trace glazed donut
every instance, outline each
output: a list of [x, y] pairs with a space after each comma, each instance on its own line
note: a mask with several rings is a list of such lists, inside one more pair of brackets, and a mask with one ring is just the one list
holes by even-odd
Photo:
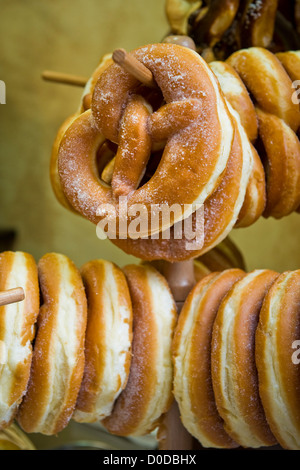
[[256, 343], [255, 352], [259, 381], [259, 391], [266, 416], [272, 432], [281, 446], [291, 450], [299, 450], [300, 446], [300, 381], [299, 364], [293, 362], [292, 357], [294, 351], [293, 346], [294, 341], [298, 341], [300, 336], [299, 306], [300, 300], [300, 270], [282, 273], [273, 284], [264, 300], [256, 333]]
[[292, 96], [294, 91], [291, 80], [276, 56], [266, 49], [258, 47], [251, 47], [251, 48], [238, 51], [230, 56], [227, 61], [238, 73], [248, 90], [254, 98], [256, 106], [263, 111], [274, 115], [283, 120], [292, 130], [297, 131], [300, 124], [300, 118], [299, 105], [293, 103]]
[[196, 43], [199, 47], [202, 50], [208, 47], [213, 48], [221, 39], [232, 23], [237, 13], [239, 5], [239, 0], [210, 0], [208, 7], [203, 8], [196, 17], [194, 21], [193, 38]]
[[258, 150], [264, 166], [266, 178], [266, 205], [263, 216], [268, 217], [281, 218], [295, 211], [300, 205], [300, 143], [298, 138], [294, 131], [281, 119], [276, 116], [257, 109], [257, 114], [259, 122], [259, 132], [260, 138]]
[[176, 34], [182, 35], [186, 35], [188, 31], [188, 20], [191, 14], [196, 11], [200, 8], [202, 4], [202, 0], [167, 0], [165, 8], [167, 18], [170, 24], [172, 31]]
[[39, 290], [37, 270], [36, 264], [33, 257], [29, 253], [7, 251], [0, 254], [0, 290], [3, 291], [17, 287], [22, 286], [25, 293], [25, 299], [20, 302], [7, 305], [0, 307], [0, 341], [4, 344], [6, 360], [4, 364], [0, 364], [0, 429], [7, 427], [13, 421], [26, 390], [27, 384], [29, 379], [32, 356], [32, 347], [31, 343], [33, 339], [35, 331], [35, 324], [39, 309]]
[[293, 82], [297, 80], [300, 80], [300, 51], [287, 51], [285, 52], [277, 53], [276, 56], [278, 58], [285, 69], [287, 73]]
[[124, 268], [131, 296], [133, 309], [133, 337], [131, 366], [127, 385], [116, 401], [111, 415], [101, 421], [107, 430], [113, 434], [125, 436], [130, 435], [136, 436], [148, 433], [156, 427], [161, 417], [169, 408], [172, 402], [172, 387], [173, 373], [171, 355], [171, 344], [177, 316], [175, 303], [166, 280], [157, 270], [148, 265], [129, 265]]
[[205, 265], [210, 272], [214, 272], [223, 271], [227, 269], [234, 268], [238, 268], [242, 270], [246, 270], [246, 266], [245, 261], [243, 255], [234, 242], [228, 237], [210, 251], [195, 259], [194, 263], [200, 262]]
[[244, 11], [240, 26], [241, 44], [243, 48], [252, 46], [257, 47], [269, 48], [271, 45], [274, 33], [276, 16], [278, 5], [278, 0], [253, 0], [251, 1], [243, 2], [247, 5]]
[[[259, 125], [259, 138], [255, 144], [264, 167], [266, 183], [266, 201], [263, 216], [281, 218], [296, 210], [300, 205], [299, 183], [300, 169], [299, 139], [296, 134], [299, 127], [299, 119], [300, 115], [299, 104], [293, 100], [294, 89], [292, 80], [294, 75], [288, 75], [288, 65], [285, 70], [279, 59], [269, 51], [261, 48], [252, 48], [239, 51], [228, 58], [228, 63], [232, 65], [241, 77], [255, 101], [257, 118]], [[296, 53], [294, 60], [298, 57]]]
[[256, 270], [247, 274], [232, 287], [220, 305], [213, 327], [211, 348], [212, 378], [213, 387], [217, 408], [224, 421], [225, 430], [240, 446], [252, 448], [275, 445], [276, 441], [269, 428], [259, 396], [258, 379], [255, 362], [255, 333], [259, 318], [260, 309], [264, 298], [270, 287], [279, 274], [269, 270]]
[[58, 152], [61, 141], [66, 131], [78, 114], [74, 114], [66, 119], [59, 128], [52, 146], [52, 149], [50, 161], [50, 180], [53, 192], [56, 198], [61, 205], [72, 212], [77, 213], [68, 201], [62, 189], [58, 172]]
[[[210, 67], [216, 76], [226, 99], [237, 113], [250, 141], [254, 143], [257, 139], [258, 133], [258, 121], [254, 105], [244, 84], [239, 76], [229, 64], [221, 61], [210, 62]], [[252, 225], [263, 214], [266, 204], [266, 194], [265, 175], [263, 166], [255, 148], [251, 145], [253, 164], [252, 172], [247, 187], [244, 202], [237, 221], [235, 225], [236, 228], [246, 227]]]
[[245, 275], [244, 271], [237, 269], [230, 269], [220, 273], [212, 273], [197, 283], [188, 296], [181, 311], [175, 333], [173, 343], [174, 379], [174, 395], [179, 407], [182, 421], [187, 430], [205, 447], [226, 448], [233, 448], [238, 446], [225, 431], [223, 423], [216, 407], [211, 377], [211, 350], [210, 346], [214, 322], [220, 303], [233, 284]]
[[85, 369], [73, 419], [79, 422], [92, 422], [99, 421], [110, 414], [115, 401], [127, 383], [131, 358], [132, 326], [132, 309], [129, 291], [125, 277], [121, 269], [111, 262], [103, 260], [93, 260], [83, 265], [81, 269], [81, 275], [84, 283], [88, 306], [88, 316], [85, 343]]
[[227, 100], [235, 111], [238, 113], [242, 125], [247, 133], [248, 137], [251, 142], [255, 142], [258, 135], [258, 124], [254, 105], [249, 95], [248, 91], [240, 77], [234, 69], [229, 63], [221, 61], [213, 61], [209, 65], [219, 82], [223, 93]]
[[256, 150], [252, 144], [251, 147], [253, 158], [253, 167], [247, 187], [244, 202], [237, 221], [235, 224], [235, 228], [247, 227], [255, 223], [261, 216], [265, 214], [265, 211], [267, 199], [266, 187], [265, 172], [262, 162]]
[[[153, 227], [147, 227], [146, 233], [141, 232], [140, 236], [148, 236], [160, 232], [193, 213], [194, 204], [201, 204], [211, 195], [218, 185], [229, 158], [233, 134], [233, 128], [230, 116], [216, 80], [208, 66], [194, 51], [181, 46], [170, 44], [155, 44], [137, 49], [131, 54], [151, 70], [167, 104], [155, 112], [151, 114], [145, 100], [134, 95], [129, 100], [129, 95], [135, 92], [138, 85], [137, 80], [115, 64], [108, 67], [100, 76], [94, 89], [91, 109], [81, 114], [66, 131], [60, 145], [58, 160], [59, 173], [62, 187], [67, 199], [76, 210], [94, 223], [98, 223], [104, 216], [98, 215], [100, 204], [110, 204], [116, 208], [116, 216], [118, 220], [118, 203], [115, 196], [125, 195], [128, 206], [128, 214], [133, 204], [144, 204], [149, 214], [153, 217], [153, 205], [159, 206], [167, 202], [170, 208], [173, 204], [178, 204], [184, 209], [170, 217], [170, 221], [163, 226], [161, 220]], [[115, 164], [116, 182], [113, 190], [100, 182], [96, 174], [94, 164], [95, 152], [105, 138], [119, 145]], [[150, 153], [150, 143], [164, 141], [168, 140], [157, 170], [150, 180], [141, 187], [137, 188]], [[180, 170], [180, 177], [174, 185], [174, 177]], [[126, 105], [130, 106], [131, 113], [122, 111]], [[128, 123], [128, 130], [123, 126], [124, 122]], [[136, 166], [139, 171], [135, 173], [132, 169]], [[128, 215], [127, 224], [133, 218]], [[123, 172], [125, 166], [127, 174]], [[122, 179], [122, 186], [118, 185]]]
[[87, 314], [86, 296], [80, 274], [71, 260], [64, 255], [55, 253], [50, 253], [43, 256], [39, 261], [38, 265], [39, 281], [42, 298], [42, 305], [39, 312], [30, 376], [27, 390], [18, 411], [18, 421], [25, 432], [37, 432], [48, 435], [56, 434], [67, 425], [73, 413], [82, 379], [84, 367], [84, 344]]
[[300, 15], [299, 0], [291, 2], [274, 0], [255, 0], [251, 1], [241, 0], [208, 0], [203, 2], [180, 0], [166, 0], [167, 19], [171, 30], [170, 34], [189, 35], [195, 42], [198, 52], [205, 58], [212, 60], [224, 60], [235, 51], [248, 47], [264, 47], [274, 52], [299, 49], [300, 43], [299, 33]]

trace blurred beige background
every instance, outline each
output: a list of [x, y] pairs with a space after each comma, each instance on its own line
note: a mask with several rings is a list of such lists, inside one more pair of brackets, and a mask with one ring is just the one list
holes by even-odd
[[[70, 256], [78, 266], [88, 260], [100, 257], [111, 260], [121, 265], [133, 260], [111, 244], [97, 239], [95, 228], [91, 223], [67, 211], [58, 204], [51, 189], [49, 178], [49, 160], [52, 143], [58, 128], [64, 119], [76, 110], [81, 96], [81, 89], [47, 82], [41, 80], [41, 72], [46, 69], [89, 76], [97, 64], [100, 57], [118, 47], [123, 47], [129, 50], [151, 42], [159, 42], [168, 31], [163, 0], [152, 0], [145, 2], [138, 0], [0, 0], [0, 79], [5, 81], [7, 88], [7, 104], [0, 106], [0, 229], [16, 229], [18, 234], [14, 248], [32, 253], [37, 259], [46, 252], [57, 251]], [[231, 234], [243, 253], [249, 269], [266, 267], [278, 270], [295, 269], [300, 267], [300, 251], [299, 247], [300, 215], [293, 215], [280, 221], [262, 219], [250, 228], [236, 230]]]

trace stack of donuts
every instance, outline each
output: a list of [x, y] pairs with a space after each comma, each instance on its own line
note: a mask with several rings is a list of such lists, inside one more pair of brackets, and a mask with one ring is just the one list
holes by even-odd
[[300, 450], [300, 362], [299, 358], [300, 312], [300, 271], [289, 271], [280, 274], [270, 270], [256, 270], [249, 273], [239, 269], [229, 269], [222, 272], [211, 273], [198, 282], [187, 298], [180, 315], [173, 342], [174, 378], [174, 394], [180, 408], [182, 421], [191, 434], [195, 436], [204, 447], [223, 448], [249, 447], [254, 448], [268, 447], [280, 444], [283, 449]]
[[[25, 431], [55, 434], [62, 430], [72, 418], [79, 422], [103, 421], [108, 430], [123, 435], [143, 434], [152, 429], [170, 402], [172, 385], [171, 343], [176, 317], [175, 303], [166, 280], [156, 268], [147, 264], [127, 266], [122, 270], [113, 263], [103, 260], [95, 260], [88, 262], [79, 270], [67, 256], [57, 253], [45, 254], [37, 264], [31, 254], [7, 251], [0, 254], [0, 291], [6, 291], [21, 285], [25, 293], [25, 301], [0, 306], [0, 338], [1, 346], [0, 377], [0, 429], [5, 428], [16, 418]], [[194, 261], [195, 280], [199, 279], [216, 267], [223, 269], [232, 266], [244, 266], [243, 257], [231, 240], [227, 240], [202, 259]]]
[[[1, 430], [15, 419], [26, 432], [53, 435], [64, 429], [71, 419], [80, 422], [101, 422], [108, 432], [122, 436], [144, 435], [159, 427], [174, 398], [178, 404], [183, 425], [204, 447], [219, 448], [281, 446], [288, 449], [300, 449], [300, 385], [299, 362], [295, 349], [299, 343], [300, 271], [280, 273], [269, 270], [246, 271], [238, 265], [238, 258], [232, 253], [231, 267], [212, 273], [202, 259], [204, 270], [197, 267], [198, 281], [187, 297], [178, 320], [175, 302], [169, 286], [163, 275], [149, 263], [124, 266], [123, 270], [109, 261], [95, 260], [85, 263], [79, 271], [66, 255], [55, 253], [45, 254], [36, 264], [31, 254], [20, 252], [5, 252], [0, 255], [0, 290], [6, 290], [20, 285], [24, 286], [25, 301], [1, 307], [1, 338], [6, 350], [6, 360], [1, 360], [0, 379], [0, 414]], [[219, 254], [211, 259], [212, 264], [219, 260], [219, 267], [229, 265], [228, 258]]]
[[[127, 253], [145, 260], [183, 261], [206, 253], [226, 238], [233, 228], [251, 226], [260, 216], [282, 218], [300, 209], [300, 144], [297, 134], [300, 124], [300, 109], [294, 82], [300, 78], [300, 56], [297, 51], [274, 54], [266, 49], [255, 47], [238, 51], [229, 57], [226, 62], [215, 61], [208, 64], [191, 48], [169, 43], [160, 43], [139, 48], [130, 54], [150, 70], [156, 83], [153, 88], [144, 86], [132, 75], [113, 62], [111, 55], [105, 56], [86, 85], [78, 111], [63, 123], [54, 142], [51, 161], [51, 181], [56, 196], [64, 206], [97, 224], [104, 218], [102, 207], [112, 206], [119, 218], [121, 197], [126, 200], [128, 215], [137, 204], [144, 204], [150, 217], [155, 218], [155, 207], [179, 205], [183, 210], [170, 217], [167, 226], [159, 221], [155, 227], [150, 226], [135, 240], [125, 232], [118, 232], [112, 242]], [[202, 204], [204, 208], [204, 242], [198, 249], [186, 250], [185, 230], [179, 240], [173, 228], [184, 220], [191, 220], [191, 225], [196, 228], [196, 206]], [[126, 222], [128, 227], [134, 218], [128, 216]], [[169, 240], [162, 235], [169, 230]]]
[[195, 42], [199, 53], [208, 60], [224, 60], [235, 51], [253, 46], [267, 48], [273, 52], [300, 49], [300, 2], [296, 0], [178, 0], [166, 0], [166, 11], [171, 33], [190, 36]]

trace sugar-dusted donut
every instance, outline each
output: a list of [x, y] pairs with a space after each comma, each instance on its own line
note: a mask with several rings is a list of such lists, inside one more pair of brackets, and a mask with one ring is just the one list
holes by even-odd
[[156, 269], [146, 264], [125, 266], [124, 270], [128, 283], [132, 301], [133, 313], [133, 337], [131, 366], [127, 385], [116, 401], [111, 415], [105, 418], [102, 422], [109, 432], [119, 435], [143, 435], [153, 430], [158, 424], [162, 416], [169, 408], [172, 402], [172, 391], [173, 371], [171, 355], [171, 346], [177, 315], [175, 303], [166, 280]]
[[82, 266], [81, 271], [87, 297], [88, 309], [88, 316], [85, 343], [85, 369], [73, 419], [79, 422], [90, 422], [99, 421], [110, 414], [115, 401], [126, 385], [128, 377], [131, 359], [132, 327], [132, 309], [130, 296], [126, 280], [122, 270], [113, 263], [105, 260], [96, 259], [86, 263]]
[[0, 429], [7, 427], [13, 420], [16, 415], [19, 406], [26, 391], [29, 378], [32, 358], [32, 343], [35, 333], [35, 325], [39, 310], [39, 289], [37, 267], [34, 258], [30, 254], [18, 251], [15, 252], [7, 251], [0, 254], [0, 290], [2, 291], [18, 287], [22, 287], [25, 294], [25, 299], [20, 302], [7, 305], [0, 307], [0, 339], [3, 345], [4, 353], [3, 352], [4, 359], [0, 366]]
[[42, 302], [38, 318], [30, 377], [27, 390], [18, 412], [18, 422], [26, 432], [37, 432], [48, 435], [56, 434], [66, 426], [71, 418], [74, 410], [84, 370], [84, 346], [87, 312], [87, 304], [84, 288], [80, 274], [72, 261], [64, 255], [56, 253], [50, 253], [43, 256], [38, 262], [39, 281], [41, 290]]
[[268, 270], [256, 270], [247, 274], [237, 282], [233, 286], [225, 297], [220, 306], [214, 324], [212, 338], [212, 380], [217, 408], [224, 421], [227, 433], [238, 443], [244, 447], [257, 447], [276, 445], [276, 440], [270, 430], [259, 395], [259, 384], [255, 360], [255, 334], [259, 318], [260, 311], [264, 298], [272, 284], [278, 278], [278, 273]]
[[204, 447], [231, 448], [239, 446], [224, 430], [224, 423], [216, 407], [211, 376], [211, 342], [214, 322], [221, 302], [234, 283], [244, 276], [245, 272], [239, 269], [230, 269], [219, 273], [211, 273], [198, 282], [188, 296], [181, 311], [175, 333], [173, 344], [174, 378], [174, 394], [180, 409], [181, 419], [186, 428]]
[[282, 273], [273, 284], [264, 300], [260, 315], [256, 336], [255, 354], [259, 380], [259, 391], [266, 416], [272, 432], [281, 446], [286, 449], [295, 450], [300, 450], [300, 366], [298, 361], [292, 360], [295, 349], [294, 341], [298, 342], [300, 337], [300, 270]]

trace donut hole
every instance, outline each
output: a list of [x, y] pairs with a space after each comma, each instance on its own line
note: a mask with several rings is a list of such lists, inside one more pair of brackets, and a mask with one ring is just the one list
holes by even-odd
[[162, 157], [163, 151], [163, 149], [160, 150], [152, 152], [147, 164], [146, 167], [145, 173], [139, 185], [139, 187], [141, 187], [149, 181], [154, 174], [158, 167]]
[[259, 135], [256, 141], [255, 146], [255, 147], [260, 158], [264, 169], [266, 182], [267, 183], [269, 179], [269, 160], [268, 158], [266, 149], [262, 139]]
[[136, 88], [134, 89], [132, 94], [138, 95], [143, 97], [145, 100], [150, 106], [153, 112], [157, 111], [160, 107], [166, 104], [164, 98], [160, 89], [158, 88], [151, 88], [146, 86], [142, 84], [141, 84]]

